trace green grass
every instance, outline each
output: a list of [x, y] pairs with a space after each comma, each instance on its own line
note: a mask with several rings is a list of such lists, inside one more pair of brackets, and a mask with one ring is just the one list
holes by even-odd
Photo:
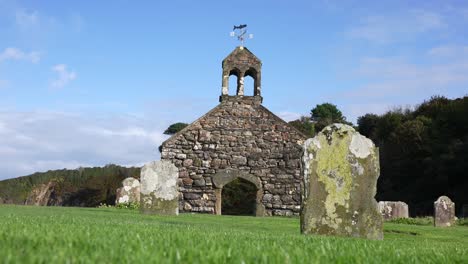
[[468, 263], [468, 227], [435, 228], [431, 226], [420, 226], [390, 223], [385, 223], [385, 239], [381, 241], [371, 241], [362, 239], [318, 236], [307, 236], [299, 234], [299, 220], [295, 218], [265, 218], [184, 214], [177, 217], [167, 217], [143, 215], [134, 210], [107, 208], [78, 208], [9, 206], [2, 205], [0, 209], [0, 262], [7, 263], [176, 263], [372, 263]]
[[434, 225], [434, 221], [433, 217], [418, 217], [414, 218], [399, 218], [390, 220], [387, 222], [399, 224], [418, 225]]

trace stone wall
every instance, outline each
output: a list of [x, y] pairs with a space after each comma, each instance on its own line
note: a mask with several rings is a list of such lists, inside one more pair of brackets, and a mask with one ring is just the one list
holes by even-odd
[[299, 132], [277, 117], [261, 105], [261, 98], [256, 96], [223, 96], [222, 103], [202, 117], [163, 143], [161, 156], [163, 160], [169, 160], [179, 168], [179, 210], [185, 212], [220, 213], [220, 195], [222, 186], [216, 186], [216, 177], [230, 178], [227, 173], [235, 178], [240, 176], [258, 186], [257, 209], [257, 214], [268, 215], [298, 215], [300, 211], [301, 183], [301, 145], [305, 137]]

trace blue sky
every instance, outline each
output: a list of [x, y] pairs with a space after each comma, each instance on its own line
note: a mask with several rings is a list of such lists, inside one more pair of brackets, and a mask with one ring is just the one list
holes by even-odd
[[233, 25], [248, 24], [248, 31], [255, 36], [245, 45], [263, 61], [262, 90], [265, 106], [287, 121], [309, 113], [316, 104], [327, 102], [335, 103], [350, 121], [355, 122], [357, 117], [366, 113], [381, 113], [398, 106], [413, 106], [436, 94], [453, 98], [467, 95], [468, 88], [468, 2], [463, 1], [231, 1], [19, 1], [0, 0], [0, 179], [24, 175], [37, 171], [85, 166], [100, 166], [110, 163], [125, 165], [139, 165], [159, 158], [157, 147], [167, 137], [161, 133], [170, 124], [178, 121], [191, 122], [217, 105], [221, 89], [221, 62], [238, 44], [229, 34]]

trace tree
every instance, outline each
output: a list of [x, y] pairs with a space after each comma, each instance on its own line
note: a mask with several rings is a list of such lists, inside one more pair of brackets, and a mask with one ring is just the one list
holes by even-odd
[[352, 124], [347, 122], [341, 111], [337, 107], [336, 105], [329, 103], [325, 103], [318, 105], [311, 110], [311, 120], [315, 122], [315, 131], [321, 131], [325, 127], [333, 123]]
[[363, 135], [369, 138], [374, 139], [375, 137], [376, 131], [378, 127], [379, 116], [375, 114], [366, 114], [366, 115], [358, 117], [357, 121], [358, 127], [358, 131]]
[[177, 122], [178, 123], [171, 124], [163, 133], [167, 135], [172, 135], [178, 132], [187, 126], [189, 125], [187, 123]]
[[291, 125], [301, 132], [305, 135], [309, 137], [314, 137], [315, 135], [315, 129], [314, 124], [309, 120], [311, 119], [304, 116], [301, 116], [299, 119], [292, 121], [289, 122], [290, 126]]

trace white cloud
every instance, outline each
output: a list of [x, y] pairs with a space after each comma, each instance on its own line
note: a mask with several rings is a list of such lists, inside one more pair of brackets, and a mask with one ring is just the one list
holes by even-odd
[[468, 57], [468, 46], [458, 45], [444, 45], [442, 46], [434, 47], [428, 51], [428, 55], [433, 56], [431, 57], [446, 58], [456, 58], [460, 59], [464, 57]]
[[364, 115], [368, 113], [378, 114], [382, 114], [392, 109], [393, 105], [389, 103], [376, 103], [366, 102], [364, 103], [352, 103], [348, 104], [343, 108], [343, 112], [346, 113], [347, 121], [354, 122], [352, 123], [357, 124], [357, 118]]
[[468, 59], [454, 60], [442, 63], [426, 64], [411, 63], [403, 58], [364, 58], [361, 61], [356, 74], [368, 80], [366, 84], [345, 93], [346, 96], [365, 98], [381, 98], [395, 96], [400, 98], [405, 96], [417, 94], [424, 94], [428, 96], [436, 94], [444, 94], [447, 90], [462, 86], [468, 87]]
[[30, 112], [22, 112], [6, 111], [0, 113], [0, 180], [29, 174], [38, 171], [67, 168], [72, 169], [82, 166], [100, 166], [111, 163], [123, 165], [140, 165], [150, 161], [159, 159], [158, 146], [168, 137], [162, 133], [163, 129], [155, 126], [151, 120], [144, 118], [124, 115], [116, 116], [102, 116], [98, 117], [72, 113], [46, 112], [42, 111]]
[[414, 106], [435, 95], [441, 95], [451, 98], [455, 98], [467, 95], [468, 79], [468, 50], [466, 46], [444, 45], [427, 50], [422, 57], [411, 58], [403, 57], [364, 57], [356, 63], [356, 70], [350, 72], [353, 80], [359, 79], [361, 84], [352, 86], [347, 90], [334, 95], [343, 107], [343, 111], [350, 121], [355, 122], [356, 118], [366, 113], [372, 113], [381, 114], [397, 106]]
[[52, 81], [51, 86], [55, 88], [62, 88], [66, 85], [71, 81], [75, 80], [77, 76], [75, 72], [74, 71], [70, 71], [67, 69], [67, 65], [63, 64], [59, 64], [52, 67], [52, 71], [56, 72], [58, 75], [56, 79]]
[[40, 22], [40, 20], [39, 15], [37, 11], [28, 12], [25, 10], [18, 10], [15, 15], [16, 20], [16, 24], [21, 28], [23, 29], [27, 29], [38, 26]]
[[35, 51], [30, 52], [28, 53], [21, 50], [17, 48], [12, 47], [8, 47], [4, 51], [0, 53], [0, 63], [1, 61], [12, 60], [17, 60], [28, 61], [34, 63], [38, 63], [40, 60], [40, 53]]
[[419, 34], [443, 28], [446, 26], [443, 17], [437, 13], [423, 10], [412, 10], [402, 14], [392, 15], [375, 15], [366, 17], [361, 21], [360, 25], [353, 28], [347, 32], [348, 35], [354, 38], [364, 39], [372, 42], [381, 43], [387, 43], [401, 41], [405, 41], [416, 37], [416, 34]]
[[278, 112], [277, 115], [282, 119], [288, 122], [291, 121], [299, 119], [301, 116], [301, 114], [293, 112], [285, 111], [281, 111], [283, 112]]

